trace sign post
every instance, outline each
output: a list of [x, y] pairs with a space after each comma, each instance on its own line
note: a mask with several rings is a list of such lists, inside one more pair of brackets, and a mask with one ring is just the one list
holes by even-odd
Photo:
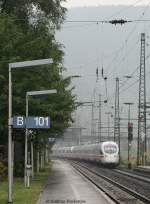
[[12, 161], [13, 161], [12, 156], [12, 130], [11, 126], [12, 120], [11, 122], [12, 114], [12, 86], [11, 71], [11, 67], [9, 63], [9, 105], [8, 109], [9, 107], [8, 122], [8, 203], [12, 204], [12, 182], [13, 178], [12, 178], [13, 176], [12, 171], [13, 173], [13, 169], [12, 166], [13, 168]]
[[[40, 119], [38, 118], [33, 119], [32, 122], [31, 122], [31, 118], [26, 121], [27, 123], [26, 127], [25, 140], [25, 162], [24, 173], [25, 171], [24, 178], [24, 183], [26, 188], [27, 184], [27, 174], [26, 169], [28, 158], [28, 151], [27, 153], [28, 147], [27, 148], [28, 144], [28, 128], [37, 128], [39, 127], [37, 125], [36, 127], [35, 120], [37, 123], [40, 122], [40, 125], [42, 121], [43, 122], [41, 118]], [[42, 95], [55, 94], [57, 93], [57, 90], [53, 89], [49, 90], [35, 91], [33, 91], [27, 92], [26, 95], [26, 117], [28, 117], [28, 112], [29, 96], [38, 96]], [[33, 169], [34, 162], [33, 161], [33, 155], [31, 156], [32, 160], [31, 158], [32, 168], [32, 177], [34, 173], [33, 171], [34, 167]], [[49, 126], [50, 128], [50, 120], [49, 120], [47, 128]], [[34, 124], [34, 127], [33, 126], [31, 127], [31, 123], [33, 124]], [[34, 151], [31, 151], [31, 155], [33, 152]], [[38, 128], [43, 128], [41, 126]], [[40, 120], [40, 121], [36, 121], [36, 120]], [[33, 143], [32, 146], [33, 148]], [[47, 118], [46, 120], [48, 120]]]
[[[33, 171], [32, 173], [33, 165], [33, 152], [32, 153], [31, 160], [31, 164], [29, 163], [28, 165], [28, 142], [29, 130], [27, 129], [49, 129], [50, 127], [50, 117], [36, 116], [28, 116], [28, 105], [27, 107], [27, 115], [26, 119], [24, 116], [14, 116], [12, 122], [13, 120], [12, 126], [13, 124], [13, 128], [17, 128], [18, 129], [22, 128], [26, 128], [25, 139], [25, 164], [24, 173], [25, 173], [24, 177], [25, 187], [30, 187], [30, 178], [31, 174], [33, 177]], [[31, 150], [33, 151], [33, 149]]]
[[9, 65], [9, 90], [8, 113], [8, 202], [9, 204], [13, 203], [12, 193], [13, 183], [13, 173], [12, 175], [13, 170], [13, 166], [12, 151], [12, 120], [11, 122], [12, 116], [12, 79], [11, 70], [15, 68], [30, 67], [41, 65], [45, 65], [54, 63], [53, 62], [52, 59], [40, 59], [42, 60], [37, 60], [21, 62], [11, 63]]
[[[27, 177], [27, 170], [28, 156], [28, 130], [26, 127], [25, 134], [25, 158], [24, 163], [25, 161], [24, 172], [24, 184], [26, 188], [28, 186]], [[28, 116], [28, 97], [26, 94], [26, 119]]]

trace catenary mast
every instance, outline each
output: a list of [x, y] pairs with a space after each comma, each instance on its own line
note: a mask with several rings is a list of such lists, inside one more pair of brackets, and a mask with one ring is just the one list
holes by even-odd
[[145, 33], [142, 33], [141, 36], [141, 46], [140, 63], [140, 70], [139, 87], [139, 98], [138, 115], [138, 135], [137, 152], [137, 165], [145, 165], [146, 163], [147, 142], [146, 131], [146, 88], [145, 71]]

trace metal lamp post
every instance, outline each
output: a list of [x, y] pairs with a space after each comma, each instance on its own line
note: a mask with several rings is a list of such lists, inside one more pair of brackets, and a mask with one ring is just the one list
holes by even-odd
[[81, 140], [82, 134], [82, 130], [87, 129], [85, 128], [80, 127], [79, 129], [80, 129], [79, 137], [78, 144], [79, 145], [81, 145]]
[[21, 68], [27, 68], [35, 66], [51, 64], [53, 63], [52, 59], [40, 59], [42, 60], [37, 60], [21, 62], [11, 63], [9, 65], [9, 96], [8, 115], [8, 202], [9, 204], [13, 203], [12, 195], [13, 181], [13, 173], [12, 175], [13, 170], [12, 147], [12, 75], [11, 73], [12, 69]]
[[[28, 117], [29, 107], [29, 96], [35, 96], [44, 95], [53, 94], [57, 93], [57, 90], [53, 89], [51, 90], [35, 91], [31, 91], [26, 93], [26, 117]], [[25, 162], [24, 173], [25, 171], [24, 175], [24, 179], [25, 187], [29, 187], [30, 185], [29, 181], [28, 183], [29, 177], [27, 180], [27, 170], [26, 168], [28, 164], [28, 134], [29, 136], [28, 131], [28, 130], [26, 127], [25, 136]], [[31, 157], [32, 168], [31, 166], [32, 172], [32, 177], [33, 175], [33, 155]], [[31, 154], [33, 154], [33, 145], [32, 143], [31, 148], [32, 146]]]
[[[131, 147], [131, 140], [129, 140], [129, 134], [128, 136], [128, 168], [131, 168], [130, 153]], [[127, 102], [123, 104], [128, 105], [128, 126], [130, 122], [130, 106], [134, 104], [135, 103]]]
[[104, 113], [108, 115], [108, 119], [107, 117], [108, 121], [107, 120], [108, 123], [108, 141], [110, 138], [110, 119], [109, 115], [113, 115], [112, 114], [111, 112], [106, 112]]

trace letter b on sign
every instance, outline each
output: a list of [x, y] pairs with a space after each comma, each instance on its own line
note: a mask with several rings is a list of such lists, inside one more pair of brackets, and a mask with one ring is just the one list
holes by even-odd
[[17, 126], [23, 126], [24, 122], [24, 117], [19, 116], [18, 118], [17, 116]]
[[13, 119], [13, 128], [25, 128], [25, 117], [21, 116], [14, 116]]

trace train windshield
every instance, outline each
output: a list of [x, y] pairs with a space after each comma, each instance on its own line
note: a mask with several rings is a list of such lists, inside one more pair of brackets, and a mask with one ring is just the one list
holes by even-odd
[[114, 145], [105, 145], [104, 148], [104, 152], [108, 154], [112, 154], [117, 153], [117, 147]]

